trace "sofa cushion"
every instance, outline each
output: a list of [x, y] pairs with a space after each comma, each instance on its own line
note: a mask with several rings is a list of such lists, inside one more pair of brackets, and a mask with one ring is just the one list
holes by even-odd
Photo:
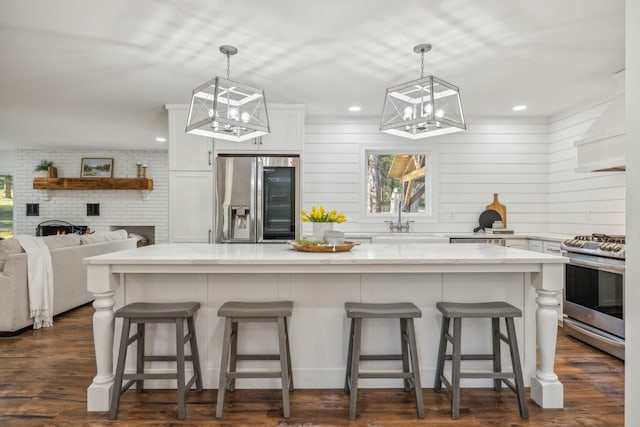
[[46, 236], [42, 237], [43, 241], [48, 247], [51, 250], [80, 245], [81, 236], [76, 234], [68, 234], [64, 235], [56, 235]]
[[91, 234], [86, 234], [82, 236], [80, 240], [82, 244], [89, 244], [98, 243], [115, 240], [119, 240], [126, 239], [128, 236], [127, 230], [121, 229], [109, 232], [98, 232]]
[[0, 240], [0, 271], [4, 271], [4, 266], [9, 255], [20, 253], [24, 251], [18, 240], [11, 238], [4, 240]]

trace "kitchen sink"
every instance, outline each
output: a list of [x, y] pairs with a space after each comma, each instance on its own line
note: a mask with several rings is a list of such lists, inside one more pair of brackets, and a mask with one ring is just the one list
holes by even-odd
[[392, 233], [388, 234], [373, 235], [370, 243], [449, 243], [449, 238], [447, 237], [435, 236], [431, 234], [409, 233]]

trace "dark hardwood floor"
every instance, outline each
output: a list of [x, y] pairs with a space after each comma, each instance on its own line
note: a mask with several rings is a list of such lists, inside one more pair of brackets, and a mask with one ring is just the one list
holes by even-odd
[[559, 332], [556, 371], [564, 385], [565, 408], [543, 410], [529, 400], [530, 420], [520, 419], [514, 394], [508, 388], [497, 394], [492, 389], [463, 389], [461, 401], [461, 419], [450, 420], [450, 403], [446, 394], [437, 394], [428, 388], [423, 391], [427, 417], [423, 420], [416, 419], [414, 395], [398, 390], [363, 390], [359, 393], [358, 418], [352, 421], [348, 419], [348, 396], [340, 390], [296, 390], [291, 396], [291, 417], [288, 421], [281, 417], [281, 395], [279, 390], [239, 390], [227, 395], [224, 420], [215, 420], [215, 390], [188, 394], [187, 420], [181, 421], [176, 418], [175, 391], [165, 390], [140, 393], [129, 391], [123, 396], [118, 421], [110, 422], [105, 413], [87, 413], [86, 408], [86, 389], [95, 374], [94, 355], [91, 324], [93, 311], [92, 306], [84, 306], [57, 318], [53, 328], [28, 331], [14, 337], [0, 337], [0, 426], [81, 425], [92, 426], [107, 425], [148, 426], [153, 425], [284, 426], [439, 426], [443, 425], [470, 426], [622, 426], [624, 422], [624, 363]]

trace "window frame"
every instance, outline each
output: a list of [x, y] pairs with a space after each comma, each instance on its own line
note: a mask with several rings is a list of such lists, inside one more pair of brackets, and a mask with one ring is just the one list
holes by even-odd
[[361, 197], [360, 203], [361, 219], [363, 223], [377, 223], [397, 218], [397, 213], [391, 213], [387, 212], [379, 213], [372, 213], [368, 212], [368, 182], [367, 178], [368, 170], [368, 164], [367, 159], [369, 154], [421, 154], [425, 156], [425, 165], [426, 171], [425, 175], [426, 195], [430, 195], [430, 199], [425, 195], [425, 206], [431, 209], [426, 208], [424, 213], [420, 213], [402, 212], [402, 218], [420, 223], [433, 223], [438, 221], [438, 195], [439, 191], [438, 184], [438, 147], [424, 144], [398, 144], [391, 148], [388, 146], [383, 147], [372, 145], [362, 146], [360, 152], [360, 179]]

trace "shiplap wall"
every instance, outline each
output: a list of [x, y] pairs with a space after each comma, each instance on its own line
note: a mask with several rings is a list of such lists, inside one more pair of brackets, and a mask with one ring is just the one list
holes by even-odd
[[574, 172], [576, 165], [576, 149], [574, 144], [603, 112], [611, 101], [552, 119], [550, 126], [549, 161], [549, 231], [567, 234], [590, 234], [595, 232], [609, 234], [625, 234], [625, 172], [601, 172], [579, 173]]
[[[437, 154], [436, 196], [438, 203], [435, 222], [417, 220], [411, 227], [412, 232], [470, 232], [477, 225], [479, 215], [493, 200], [493, 193], [499, 193], [499, 201], [507, 207], [508, 227], [520, 232], [548, 232], [548, 172], [549, 128], [547, 122], [502, 120], [471, 121], [466, 132], [408, 142], [411, 146], [436, 150]], [[373, 219], [365, 217], [363, 198], [365, 193], [364, 166], [364, 149], [387, 149], [395, 147], [407, 147], [407, 140], [380, 133], [377, 120], [347, 121], [307, 118], [305, 125], [305, 141], [303, 163], [303, 189], [302, 206], [308, 209], [312, 204], [338, 209], [346, 214], [348, 221], [338, 227], [344, 231], [387, 231], [388, 227], [383, 221], [388, 218]]]

